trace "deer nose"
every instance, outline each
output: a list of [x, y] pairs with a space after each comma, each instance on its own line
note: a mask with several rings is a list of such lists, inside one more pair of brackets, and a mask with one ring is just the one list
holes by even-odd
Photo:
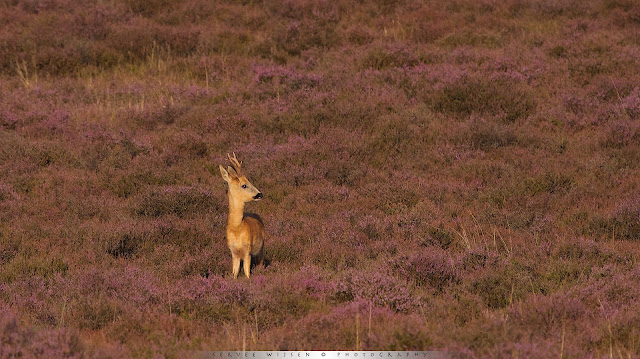
[[260, 192], [254, 196], [254, 199], [261, 199], [263, 198], [263, 194]]

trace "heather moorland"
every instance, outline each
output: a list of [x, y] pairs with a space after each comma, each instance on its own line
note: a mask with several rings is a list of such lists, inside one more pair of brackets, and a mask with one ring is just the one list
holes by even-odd
[[[431, 0], [245, 1], [172, 0], [0, 0], [0, 357], [121, 358], [183, 357], [199, 350], [447, 350], [465, 357], [512, 358], [630, 358], [640, 356], [640, 4], [634, 0]], [[254, 268], [251, 279], [231, 277], [231, 257], [224, 237], [228, 206], [226, 187], [217, 168], [235, 150], [252, 182], [266, 198], [246, 208], [261, 215], [266, 225], [265, 251], [269, 266]]]

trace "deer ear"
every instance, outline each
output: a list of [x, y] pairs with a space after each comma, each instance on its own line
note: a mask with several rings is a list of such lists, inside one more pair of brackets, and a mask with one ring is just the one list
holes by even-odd
[[221, 174], [222, 178], [227, 182], [230, 182], [229, 174], [222, 165], [219, 165], [219, 167]]

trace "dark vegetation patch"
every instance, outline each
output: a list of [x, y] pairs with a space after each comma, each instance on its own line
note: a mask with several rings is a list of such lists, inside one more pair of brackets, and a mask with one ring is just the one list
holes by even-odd
[[214, 201], [209, 191], [194, 187], [178, 186], [173, 186], [169, 187], [152, 188], [145, 193], [139, 196], [139, 201], [134, 213], [140, 216], [157, 217], [169, 215], [174, 215], [179, 217], [183, 217], [191, 215], [203, 214], [215, 209], [219, 209], [219, 204]]
[[512, 122], [525, 119], [534, 112], [536, 105], [536, 100], [525, 85], [519, 84], [507, 80], [463, 77], [459, 80], [445, 85], [431, 97], [426, 100], [433, 110], [447, 114], [466, 117], [472, 114], [489, 115], [507, 122]]

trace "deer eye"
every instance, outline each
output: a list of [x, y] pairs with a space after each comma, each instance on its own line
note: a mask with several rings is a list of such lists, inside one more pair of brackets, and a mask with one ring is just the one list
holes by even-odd
[[243, 189], [246, 189], [247, 187], [246, 183], [245, 185], [244, 183], [242, 186]]

